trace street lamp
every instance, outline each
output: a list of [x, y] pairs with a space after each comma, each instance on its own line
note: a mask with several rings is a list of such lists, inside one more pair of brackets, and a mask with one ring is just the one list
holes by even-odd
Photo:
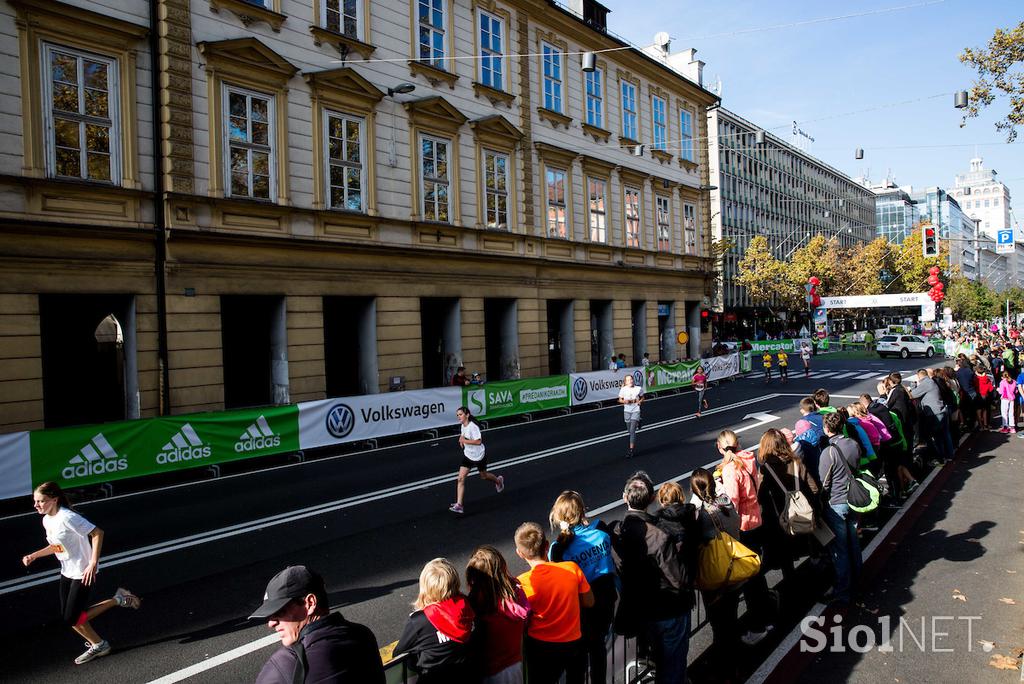
[[596, 68], [596, 54], [593, 52], [583, 52], [581, 60], [581, 67], [583, 72], [588, 73], [594, 72]]
[[397, 156], [395, 136], [395, 124], [396, 118], [395, 114], [396, 102], [393, 96], [401, 94], [408, 94], [414, 91], [416, 87], [413, 83], [403, 82], [392, 88], [389, 87], [386, 92], [388, 98], [392, 100], [391, 113], [391, 133], [388, 154], [388, 165], [392, 167], [397, 166]]
[[969, 107], [969, 96], [967, 91], [962, 90], [955, 93], [954, 100], [954, 107], [958, 109], [963, 109]]
[[404, 82], [392, 88], [387, 88], [387, 93], [388, 97], [392, 97], [397, 94], [407, 94], [413, 92], [416, 87], [413, 83]]

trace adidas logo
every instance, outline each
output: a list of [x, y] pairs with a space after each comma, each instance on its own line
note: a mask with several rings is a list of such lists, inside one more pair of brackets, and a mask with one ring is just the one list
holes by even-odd
[[244, 431], [234, 446], [235, 451], [241, 453], [276, 447], [280, 446], [280, 436], [275, 434], [269, 426], [264, 416], [260, 415], [258, 419]]
[[62, 479], [68, 480], [126, 470], [128, 466], [127, 458], [120, 457], [102, 434], [98, 432], [85, 446], [81, 448], [80, 452], [69, 460], [68, 464], [61, 472]]
[[163, 448], [156, 458], [157, 464], [164, 464], [207, 458], [211, 456], [211, 448], [203, 443], [190, 424], [186, 423], [171, 439]]

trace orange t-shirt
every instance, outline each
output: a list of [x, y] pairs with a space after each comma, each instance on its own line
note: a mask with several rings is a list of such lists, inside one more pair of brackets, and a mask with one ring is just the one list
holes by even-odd
[[576, 563], [567, 561], [543, 563], [522, 574], [518, 578], [530, 603], [531, 613], [527, 632], [530, 637], [539, 641], [554, 642], [569, 642], [581, 639], [579, 595], [590, 591], [590, 587], [582, 571]]

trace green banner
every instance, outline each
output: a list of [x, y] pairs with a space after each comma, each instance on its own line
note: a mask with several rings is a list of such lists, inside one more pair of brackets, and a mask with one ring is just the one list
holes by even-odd
[[646, 391], [656, 391], [688, 386], [692, 385], [692, 379], [697, 367], [701, 365], [701, 361], [689, 361], [673, 364], [657, 364], [649, 366], [646, 370]]
[[476, 387], [471, 386], [463, 388], [463, 404], [468, 407], [473, 415], [482, 418], [496, 418], [532, 412], [561, 408], [570, 406], [569, 375], [558, 375], [539, 378], [489, 382], [482, 386]]
[[52, 480], [64, 487], [75, 487], [267, 455], [298, 451], [298, 406], [290, 405], [222, 412], [174, 416], [31, 432], [30, 439], [33, 485]]

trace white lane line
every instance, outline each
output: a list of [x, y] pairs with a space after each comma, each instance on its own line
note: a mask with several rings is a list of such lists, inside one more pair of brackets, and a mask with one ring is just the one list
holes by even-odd
[[201, 662], [151, 681], [150, 684], [172, 684], [214, 668], [238, 658], [280, 642], [280, 637], [275, 633], [218, 655]]
[[[587, 518], [594, 518], [607, 512], [625, 505], [624, 501], [620, 499], [600, 507], [587, 511]], [[679, 482], [688, 478], [693, 474], [693, 469], [687, 472], [665, 481], [666, 482]], [[720, 459], [701, 466], [703, 469], [709, 469], [720, 463]], [[656, 486], [660, 487], [664, 482]]]
[[[373, 492], [365, 493], [292, 511], [166, 541], [106, 556], [102, 563], [104, 567], [110, 567], [259, 530], [394, 497], [457, 480], [457, 474], [445, 474]], [[627, 430], [617, 432], [496, 462], [489, 468], [494, 471], [622, 438], [627, 435]], [[0, 595], [12, 593], [54, 581], [59, 575], [59, 571], [53, 570], [0, 582]], [[702, 415], [719, 413], [778, 397], [773, 393], [704, 411]], [[688, 415], [642, 427], [640, 433], [694, 420], [696, 416]]]
[[837, 373], [833, 371], [831, 372], [812, 372], [810, 375], [811, 378], [824, 378], [829, 377]]
[[860, 380], [877, 378], [876, 371], [871, 371], [857, 376], [856, 379]]
[[854, 371], [852, 372], [844, 372], [836, 375], [831, 379], [841, 379], [853, 376], [861, 371]]

